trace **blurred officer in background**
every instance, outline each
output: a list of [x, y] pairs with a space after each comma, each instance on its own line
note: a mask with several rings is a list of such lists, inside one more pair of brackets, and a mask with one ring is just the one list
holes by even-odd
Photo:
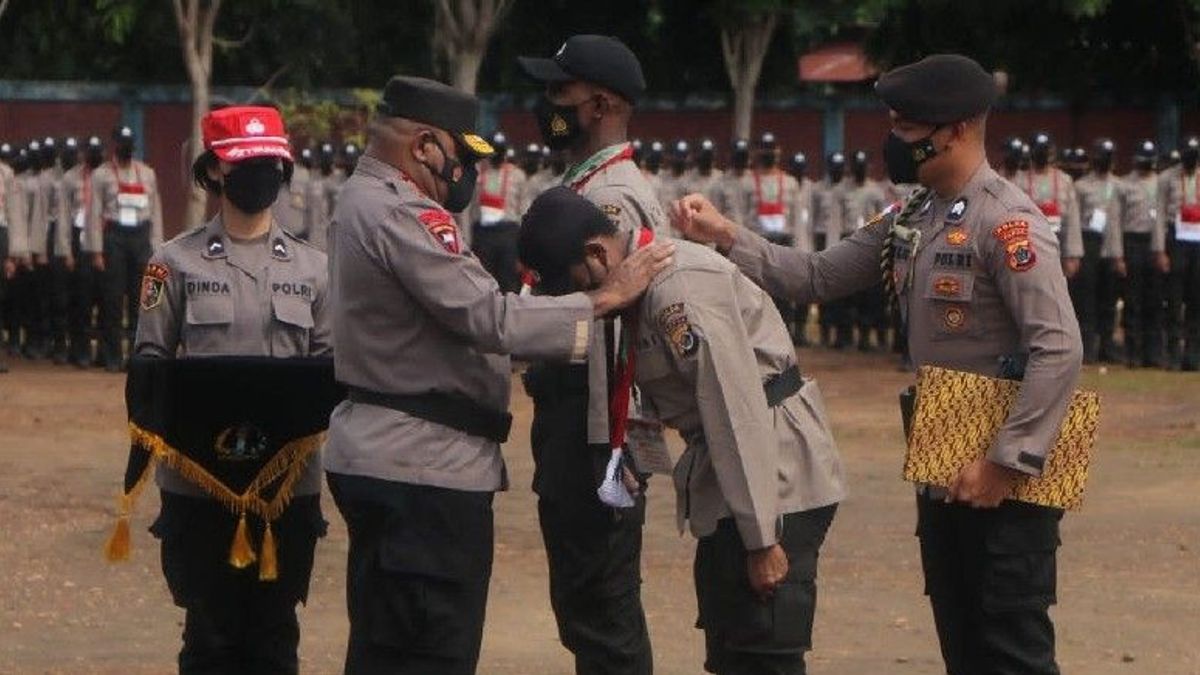
[[1103, 138], [1096, 141], [1090, 159], [1091, 171], [1075, 182], [1083, 228], [1084, 255], [1079, 274], [1069, 283], [1073, 304], [1079, 321], [1083, 343], [1085, 364], [1118, 359], [1114, 341], [1118, 280], [1126, 272], [1120, 257], [1121, 220], [1125, 215], [1122, 207], [1123, 183], [1112, 172], [1116, 146], [1111, 139]]

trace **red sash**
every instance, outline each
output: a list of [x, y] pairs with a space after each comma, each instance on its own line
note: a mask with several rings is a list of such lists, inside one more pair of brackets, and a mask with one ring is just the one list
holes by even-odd
[[1180, 221], [1188, 223], [1200, 223], [1200, 171], [1197, 171], [1193, 178], [1194, 188], [1192, 199], [1197, 200], [1189, 203], [1186, 187], [1185, 178], [1181, 171], [1180, 177], [1181, 187], [1181, 200]]
[[482, 188], [480, 196], [480, 204], [485, 207], [497, 209], [501, 211], [505, 209], [508, 182], [509, 178], [509, 168], [506, 163], [500, 168], [501, 176], [500, 188], [498, 193], [489, 192], [487, 189], [488, 181], [486, 177], [491, 168], [485, 168], [482, 178]]
[[761, 177], [758, 173], [754, 174], [755, 188], [755, 192], [757, 207], [757, 215], [763, 216], [778, 215], [782, 215], [785, 213], [783, 197], [783, 174], [779, 173], [775, 174], [777, 184], [776, 201], [772, 202], [764, 202], [762, 196], [761, 181]]
[[[611, 386], [614, 379], [610, 378], [609, 407], [610, 429], [610, 442], [612, 449], [625, 447], [630, 403], [635, 372], [636, 350], [633, 343], [636, 339], [637, 327], [637, 311], [636, 306], [623, 314], [622, 335], [615, 366], [615, 387]], [[636, 248], [640, 249], [650, 244], [654, 238], [653, 230], [649, 228], [641, 228]]]

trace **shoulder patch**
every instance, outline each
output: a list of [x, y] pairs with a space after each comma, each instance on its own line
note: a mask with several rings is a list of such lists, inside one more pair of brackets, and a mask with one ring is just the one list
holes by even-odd
[[170, 274], [169, 268], [163, 264], [151, 263], [146, 267], [141, 284], [140, 303], [141, 309], [148, 311], [161, 305], [167, 280]]
[[1014, 272], [1023, 272], [1033, 268], [1036, 264], [1037, 257], [1029, 236], [1029, 225], [1027, 221], [1021, 220], [1006, 221], [992, 230], [993, 236], [1005, 247], [1007, 267]]
[[698, 348], [699, 341], [687, 317], [684, 303], [675, 303], [660, 311], [656, 319], [662, 332], [667, 336], [672, 348], [679, 357], [689, 357], [695, 354]]
[[462, 246], [457, 227], [450, 213], [441, 209], [426, 209], [418, 214], [418, 218], [434, 238], [449, 252], [456, 255], [462, 253]]

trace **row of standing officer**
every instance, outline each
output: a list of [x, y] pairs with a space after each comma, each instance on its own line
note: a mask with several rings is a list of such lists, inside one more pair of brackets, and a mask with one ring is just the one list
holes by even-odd
[[88, 367], [93, 361], [90, 334], [97, 318], [100, 325], [100, 349], [95, 359], [113, 373], [123, 367], [124, 337], [136, 325], [138, 288], [141, 273], [153, 249], [162, 243], [162, 213], [155, 171], [133, 157], [135, 141], [131, 128], [123, 126], [112, 132], [113, 152], [107, 157], [101, 139], [91, 136], [82, 149], [75, 138], [64, 139], [61, 149], [52, 137], [15, 151], [5, 144], [0, 161], [4, 186], [0, 198], [3, 203], [4, 258], [7, 293], [1, 291], [8, 352], [34, 359], [52, 356], [56, 362]]
[[[1200, 159], [1200, 138], [1188, 137], [1178, 152], [1180, 161], [1159, 172], [1159, 162], [1164, 161], [1155, 142], [1144, 140], [1136, 144], [1131, 154], [1133, 170], [1122, 177], [1114, 174], [1117, 145], [1109, 138], [1096, 139], [1090, 154], [1082, 148], [1072, 148], [1066, 162], [1054, 163], [1054, 142], [1048, 133], [1036, 133], [1028, 145], [1011, 138], [1005, 146], [1006, 174], [1034, 199], [1058, 235], [1075, 308], [1083, 337], [1086, 361], [1123, 362], [1132, 367], [1164, 367], [1189, 370], [1200, 368], [1200, 283], [1195, 250], [1200, 247], [1200, 189], [1197, 185], [1197, 164]], [[1118, 299], [1122, 304], [1123, 345], [1118, 347], [1116, 337]]]

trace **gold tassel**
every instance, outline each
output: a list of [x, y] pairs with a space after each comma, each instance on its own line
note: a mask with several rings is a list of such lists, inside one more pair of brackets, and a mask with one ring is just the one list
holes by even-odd
[[263, 537], [259, 567], [259, 581], [275, 581], [278, 577], [278, 569], [276, 545], [272, 530], [271, 523], [267, 521]]
[[229, 564], [238, 569], [243, 569], [256, 562], [256, 556], [249, 540], [248, 528], [244, 511], [240, 516], [231, 546], [229, 557]]
[[105, 550], [106, 559], [110, 562], [126, 561], [130, 558], [131, 542], [131, 534], [128, 514], [120, 514], [113, 531], [107, 543]]

